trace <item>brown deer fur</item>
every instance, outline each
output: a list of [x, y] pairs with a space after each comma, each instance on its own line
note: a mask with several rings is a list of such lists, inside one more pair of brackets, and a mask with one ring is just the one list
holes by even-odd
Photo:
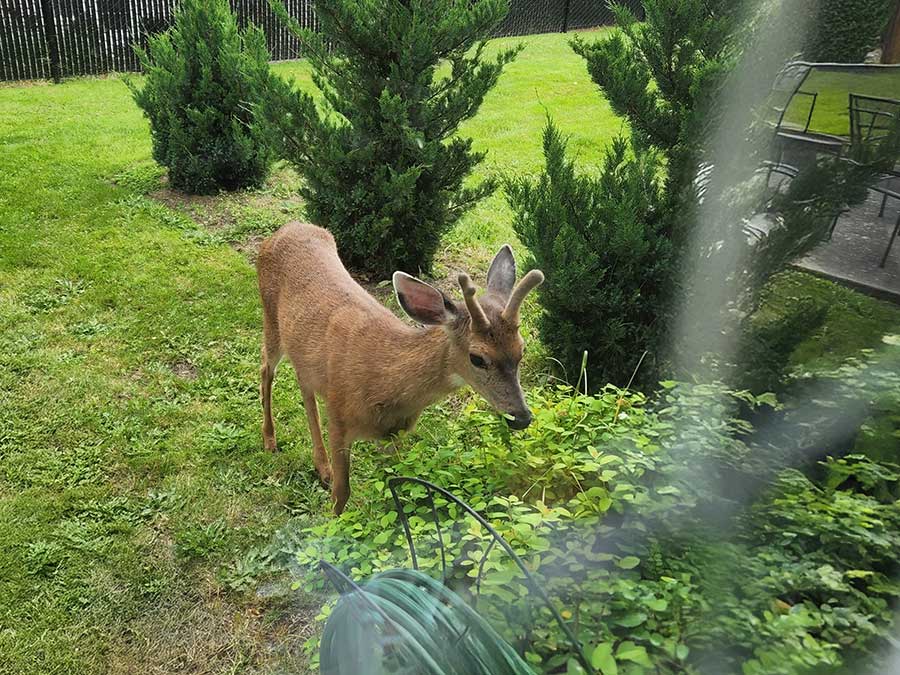
[[[532, 420], [517, 377], [524, 344], [518, 330], [520, 304], [525, 295], [544, 279], [540, 271], [532, 271], [515, 286], [515, 265], [510, 247], [501, 248], [490, 267], [487, 291], [477, 300], [474, 286], [466, 273], [458, 276], [465, 302], [454, 302], [427, 284], [400, 272], [394, 273], [394, 290], [403, 309], [424, 327], [409, 326], [384, 307], [351, 278], [340, 260], [332, 235], [320, 227], [294, 222], [287, 224], [262, 244], [256, 266], [263, 309], [263, 342], [260, 392], [264, 411], [263, 434], [265, 449], [277, 449], [271, 410], [271, 388], [277, 364], [284, 355], [291, 361], [301, 390], [312, 439], [314, 464], [323, 482], [331, 483], [335, 513], [341, 513], [349, 497], [349, 450], [355, 439], [384, 437], [413, 427], [422, 410], [467, 382], [498, 410], [512, 417], [507, 422], [514, 428], [524, 428]], [[316, 396], [323, 398], [328, 412], [329, 462], [321, 434]]]

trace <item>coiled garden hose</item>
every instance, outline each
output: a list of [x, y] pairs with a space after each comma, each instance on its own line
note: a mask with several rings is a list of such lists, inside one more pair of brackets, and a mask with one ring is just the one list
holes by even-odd
[[320, 644], [320, 670], [323, 675], [535, 675], [534, 671], [492, 627], [457, 595], [440, 583], [420, 572], [412, 570], [390, 570], [377, 575], [358, 589], [342, 595], [327, 621]]

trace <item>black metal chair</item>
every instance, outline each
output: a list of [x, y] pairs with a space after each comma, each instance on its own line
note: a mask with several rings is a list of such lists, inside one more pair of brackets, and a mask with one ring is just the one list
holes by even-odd
[[[786, 165], [785, 156], [789, 149], [798, 153], [813, 157], [821, 153], [840, 155], [847, 140], [840, 137], [809, 131], [819, 93], [802, 89], [815, 64], [795, 60], [785, 65], [775, 78], [768, 97], [766, 110], [769, 114], [768, 124], [773, 130], [774, 153], [775, 159], [769, 166]], [[799, 97], [808, 97], [809, 106], [802, 124], [794, 120], [787, 114], [793, 103]], [[800, 161], [798, 157], [794, 157], [792, 162]]]
[[[815, 64], [799, 61], [792, 61], [784, 66], [777, 74], [770, 90], [765, 109], [769, 116], [766, 122], [772, 129], [772, 153], [773, 161], [767, 163], [769, 167], [805, 164], [809, 161], [814, 161], [819, 154], [840, 155], [847, 140], [838, 136], [809, 131], [818, 98], [818, 92], [802, 89]], [[788, 116], [788, 112], [800, 97], [806, 97], [809, 102], [805, 118], [799, 117], [803, 107], [796, 106], [792, 109], [799, 114]], [[770, 169], [769, 176], [774, 172]]]
[[[900, 100], [859, 94], [849, 93], [850, 138], [851, 148], [878, 143], [889, 136], [897, 127], [897, 122], [900, 117]], [[878, 217], [883, 217], [889, 197], [900, 201], [900, 164], [897, 164], [880, 177], [878, 181], [869, 188], [882, 196]], [[879, 266], [884, 267], [891, 249], [900, 229], [900, 212]]]
[[[772, 122], [776, 130], [791, 130], [806, 133], [809, 129], [817, 99], [817, 92], [810, 92], [801, 89], [811, 71], [810, 64], [803, 62], [791, 62], [782, 68], [772, 85], [769, 97], [769, 108], [777, 116]], [[792, 101], [798, 96], [805, 96], [811, 99], [805, 122], [802, 126], [784, 119]]]
[[[774, 173], [781, 177], [774, 189], [775, 192], [779, 192], [785, 183], [791, 181], [799, 175], [800, 171], [797, 167], [783, 163], [779, 163], [772, 161], [763, 161], [760, 171], [767, 171], [767, 187], [771, 189], [771, 178]], [[844, 208], [835, 212], [832, 217], [828, 233], [828, 239], [831, 239], [840, 216], [848, 212], [849, 208]], [[764, 208], [769, 208], [767, 203]]]

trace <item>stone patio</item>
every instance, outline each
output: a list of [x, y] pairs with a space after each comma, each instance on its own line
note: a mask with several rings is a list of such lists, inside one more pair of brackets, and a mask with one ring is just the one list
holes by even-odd
[[895, 242], [883, 268], [879, 265], [900, 212], [900, 201], [889, 197], [883, 218], [878, 216], [882, 196], [870, 191], [869, 200], [840, 217], [831, 240], [821, 244], [808, 256], [795, 263], [795, 267], [849, 286], [875, 297], [900, 303], [900, 235]]

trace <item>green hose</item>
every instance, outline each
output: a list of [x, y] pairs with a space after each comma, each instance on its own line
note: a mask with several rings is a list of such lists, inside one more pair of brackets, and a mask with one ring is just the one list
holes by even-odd
[[324, 675], [536, 675], [533, 671], [488, 623], [454, 593], [427, 575], [411, 570], [391, 570], [376, 575], [359, 591], [343, 595], [329, 617], [320, 644], [320, 672]]

